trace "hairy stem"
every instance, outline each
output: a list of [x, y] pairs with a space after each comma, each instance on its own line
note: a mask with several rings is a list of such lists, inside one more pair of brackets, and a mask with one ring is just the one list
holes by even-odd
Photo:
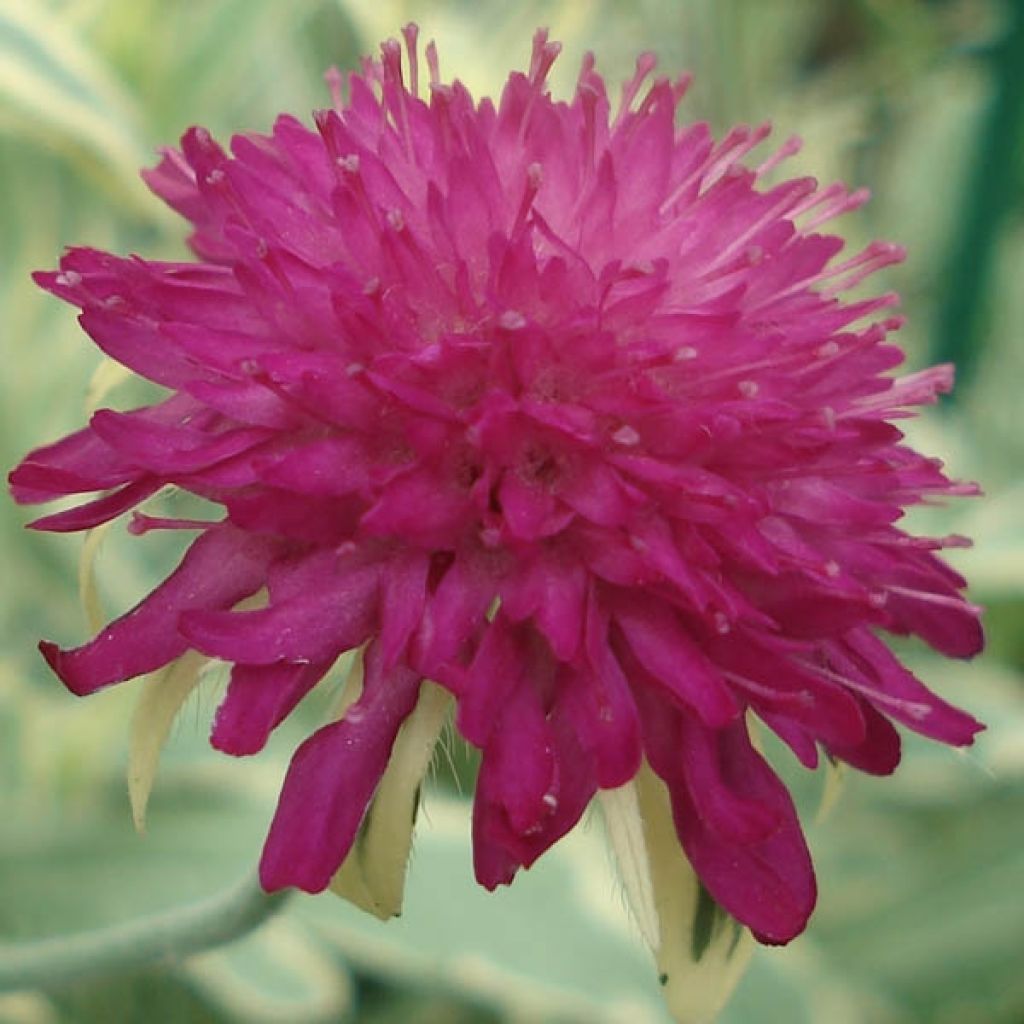
[[241, 937], [257, 927], [281, 908], [287, 897], [287, 891], [269, 895], [261, 889], [255, 875], [247, 875], [242, 881], [216, 896], [203, 901], [138, 919], [88, 932], [25, 942], [0, 944], [0, 992], [33, 989], [54, 989], [86, 978], [133, 969], [160, 962], [173, 962]]

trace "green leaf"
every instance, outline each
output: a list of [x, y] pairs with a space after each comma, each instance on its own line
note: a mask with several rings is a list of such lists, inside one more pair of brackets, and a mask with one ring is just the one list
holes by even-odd
[[623, 906], [600, 831], [585, 827], [574, 830], [528, 871], [521, 872], [512, 886], [489, 894], [474, 881], [469, 840], [469, 809], [466, 803], [431, 792], [421, 812], [403, 915], [384, 923], [338, 902], [316, 897], [298, 897], [293, 908], [356, 967], [379, 978], [404, 985], [436, 985], [511, 1016], [602, 1024], [657, 1024], [666, 1018], [653, 964], [639, 940]]
[[136, 169], [150, 157], [140, 138], [138, 112], [130, 98], [99, 59], [74, 32], [65, 19], [48, 10], [46, 3], [30, 4], [4, 0], [0, 6], [0, 108], [3, 112], [0, 128], [24, 137], [32, 137], [74, 156], [85, 153], [119, 177], [118, 192], [141, 203], [145, 194]]
[[192, 986], [231, 1020], [244, 1024], [338, 1024], [352, 1014], [354, 994], [352, 978], [337, 958], [329, 956], [302, 925], [285, 917], [276, 917], [247, 936], [227, 946], [191, 958], [182, 966], [182, 974]]

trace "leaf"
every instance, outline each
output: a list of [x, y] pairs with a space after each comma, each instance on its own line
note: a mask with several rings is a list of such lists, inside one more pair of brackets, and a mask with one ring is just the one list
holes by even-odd
[[263, 924], [258, 930], [227, 946], [190, 958], [180, 969], [187, 982], [231, 1020], [253, 1024], [335, 1024], [352, 1013], [354, 994], [352, 978], [339, 961], [329, 956], [301, 924], [279, 915]]
[[662, 1024], [666, 1018], [654, 971], [621, 899], [600, 830], [578, 826], [510, 886], [489, 894], [474, 881], [469, 848], [469, 803], [429, 791], [423, 805], [402, 916], [385, 922], [320, 897], [297, 897], [292, 907], [357, 969], [401, 986], [426, 985], [455, 993], [511, 1019], [555, 1020], [583, 1024]]
[[754, 942], [748, 931], [717, 905], [704, 889], [682, 851], [674, 827], [668, 794], [664, 785], [644, 763], [636, 780], [660, 935], [656, 958], [668, 1006], [678, 1024], [703, 1024], [714, 1020], [740, 979], [753, 952]]
[[0, 995], [0, 1024], [57, 1024], [59, 1018], [55, 1007], [48, 999], [37, 993], [17, 992]]
[[84, 151], [116, 173], [121, 196], [142, 202], [145, 194], [135, 170], [149, 158], [137, 131], [139, 117], [133, 103], [93, 53], [82, 42], [64, 20], [47, 11], [45, 4], [28, 4], [5, 0], [0, 3], [0, 93], [7, 129], [23, 136], [36, 136], [48, 144], [74, 153]]
[[178, 712], [198, 682], [202, 671], [209, 661], [207, 657], [193, 651], [188, 651], [162, 670], [145, 679], [132, 722], [128, 770], [128, 785], [135, 827], [140, 833], [145, 830], [146, 809], [158, 766], [161, 751], [167, 740], [171, 726]]

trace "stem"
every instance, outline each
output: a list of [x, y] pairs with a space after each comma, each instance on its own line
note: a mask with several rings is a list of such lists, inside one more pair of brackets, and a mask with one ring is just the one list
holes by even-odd
[[1013, 202], [1018, 183], [1017, 144], [1019, 127], [1024, 119], [1024, 77], [1019, 70], [1024, 60], [1024, 3], [1012, 2], [1006, 5], [1007, 32], [992, 53], [994, 93], [980, 131], [973, 163], [963, 194], [963, 205], [941, 285], [943, 298], [936, 313], [933, 360], [956, 362], [960, 385], [968, 379], [983, 348], [981, 336], [987, 309], [994, 258], [1005, 214]]
[[37, 989], [54, 989], [86, 978], [138, 968], [159, 961], [175, 961], [223, 944], [248, 933], [282, 908], [289, 891], [268, 895], [260, 887], [255, 875], [247, 875], [243, 881], [210, 899], [124, 923], [77, 934], [18, 943], [0, 944], [0, 992]]

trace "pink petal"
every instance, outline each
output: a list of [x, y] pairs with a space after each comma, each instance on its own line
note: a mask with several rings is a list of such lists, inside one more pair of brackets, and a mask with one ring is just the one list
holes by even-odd
[[971, 716], [947, 703], [927, 689], [909, 670], [902, 666], [886, 645], [868, 630], [862, 628], [848, 632], [843, 643], [829, 647], [829, 660], [836, 664], [840, 676], [851, 679], [865, 698], [878, 710], [921, 734], [958, 746], [971, 744], [976, 734], [984, 727]]
[[51, 667], [74, 694], [82, 695], [159, 668], [187, 650], [188, 641], [178, 627], [180, 617], [190, 614], [200, 614], [199, 609], [226, 608], [256, 591], [264, 582], [268, 565], [280, 549], [272, 540], [250, 537], [226, 525], [211, 527], [191, 545], [179, 566], [166, 580], [133, 609], [106, 627], [92, 642], [73, 650], [63, 650], [45, 641], [39, 647]]
[[708, 726], [719, 727], [735, 719], [740, 712], [739, 705], [712, 664], [708, 661], [695, 641], [689, 637], [679, 618], [669, 605], [655, 599], [630, 596], [615, 603], [614, 620], [641, 665], [678, 700], [696, 711]]
[[743, 723], [735, 723], [718, 733], [717, 744], [724, 781], [737, 798], [762, 805], [770, 811], [778, 823], [776, 829], [762, 838], [746, 843], [727, 838], [709, 826], [699, 812], [690, 787], [679, 776], [668, 780], [676, 828], [690, 862], [716, 902], [753, 931], [761, 943], [784, 944], [803, 931], [816, 902], [816, 887], [811, 860], [788, 791], [750, 744]]
[[181, 616], [179, 629], [193, 647], [211, 656], [242, 664], [268, 666], [280, 661], [317, 662], [333, 660], [339, 654], [362, 644], [374, 628], [380, 573], [375, 565], [349, 568], [340, 563], [334, 572], [326, 571], [322, 563], [310, 561], [294, 570], [293, 583], [300, 585], [304, 579], [308, 585], [303, 591], [276, 601], [272, 593], [270, 605], [264, 609], [237, 612], [206, 610], [187, 611]]
[[420, 682], [418, 675], [402, 667], [380, 676], [368, 667], [363, 694], [341, 721], [322, 727], [298, 748], [289, 767], [259, 865], [261, 884], [268, 892], [291, 886], [313, 893], [325, 889], [347, 854], [389, 758], [399, 728], [415, 706]]
[[237, 665], [233, 667], [227, 692], [215, 715], [210, 741], [215, 748], [236, 756], [253, 754], [263, 749], [270, 734], [327, 672], [331, 663], [304, 664], [288, 662], [277, 662], [269, 665]]
[[592, 757], [597, 785], [605, 789], [617, 788], [632, 779], [639, 767], [642, 751], [639, 716], [627, 678], [608, 643], [608, 616], [600, 611], [596, 596], [592, 591], [587, 603], [585, 652], [586, 664], [584, 668], [565, 667], [559, 689], [559, 710], [574, 731], [581, 746]]
[[74, 532], [89, 529], [114, 519], [143, 501], [159, 490], [164, 484], [163, 480], [147, 475], [140, 479], [93, 501], [72, 508], [65, 511], [38, 518], [28, 524], [31, 529], [54, 532]]

